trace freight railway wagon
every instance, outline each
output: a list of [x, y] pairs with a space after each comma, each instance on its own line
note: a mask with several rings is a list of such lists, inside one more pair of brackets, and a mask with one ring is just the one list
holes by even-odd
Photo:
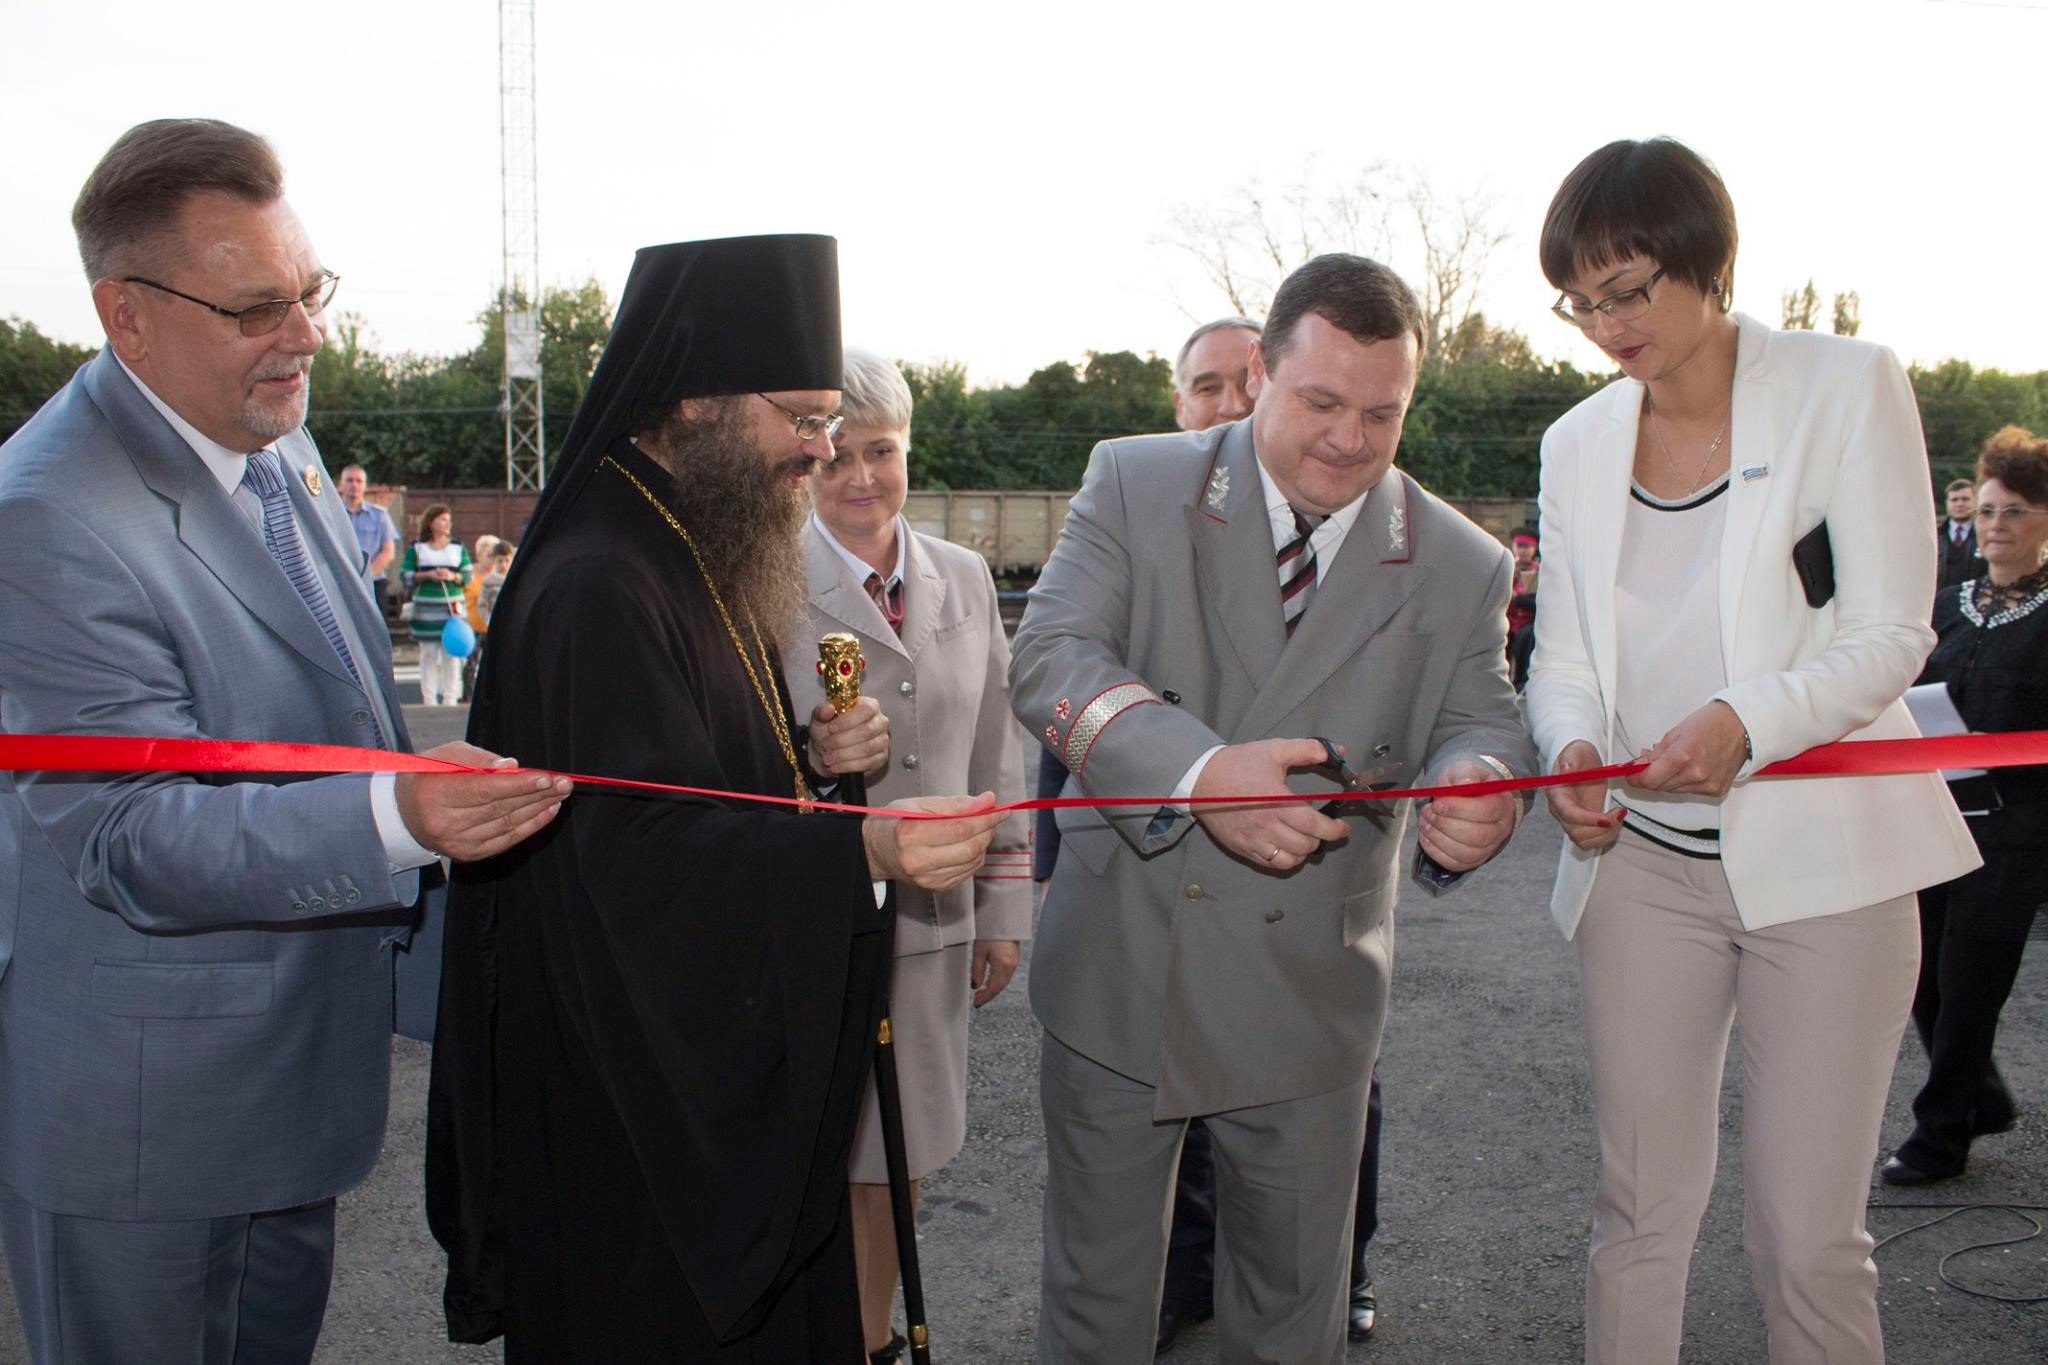
[[[1030, 579], [1043, 564], [1057, 539], [1072, 492], [1027, 490], [989, 491], [910, 491], [903, 514], [913, 528], [980, 552], [1000, 580]], [[456, 535], [471, 545], [484, 532], [518, 539], [538, 494], [489, 489], [388, 489], [372, 487], [371, 499], [386, 504], [405, 542], [412, 534], [405, 512], [444, 502], [452, 509]], [[1504, 542], [1515, 527], [1536, 520], [1536, 502], [1518, 498], [1453, 498], [1451, 503]]]
[[[903, 515], [913, 528], [974, 550], [985, 558], [998, 578], [1032, 577], [1048, 558], [1059, 534], [1071, 492], [1019, 491], [912, 491], [907, 498]], [[1505, 543], [1513, 528], [1536, 520], [1536, 502], [1518, 498], [1450, 499], [1451, 503]]]

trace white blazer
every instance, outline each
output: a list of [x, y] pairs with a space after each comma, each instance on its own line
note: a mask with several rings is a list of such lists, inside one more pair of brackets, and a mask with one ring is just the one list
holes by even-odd
[[[1832, 740], [1918, 736], [1900, 698], [1917, 676], [1936, 638], [1929, 626], [1937, 552], [1929, 520], [1930, 476], [1914, 395], [1899, 361], [1886, 349], [1850, 338], [1770, 328], [1741, 314], [1732, 398], [1732, 465], [1719, 567], [1720, 634], [1729, 686], [1712, 695], [1738, 712], [1754, 749], [1722, 807], [1722, 860], [1743, 925], [1750, 929], [1859, 908], [1951, 879], [1980, 865], [1977, 849], [1939, 775], [1754, 779], [1754, 769]], [[1613, 762], [1617, 669], [1615, 587], [1644, 387], [1622, 378], [1576, 406], [1549, 429], [1541, 446], [1541, 575], [1535, 649], [1525, 697], [1529, 722], [1547, 771], [1567, 744], [1585, 738]], [[1792, 560], [1793, 544], [1825, 519], [1832, 544], [1837, 595], [1820, 609], [1808, 606]], [[1575, 932], [1600, 860], [1565, 842], [1551, 908], [1567, 938]]]

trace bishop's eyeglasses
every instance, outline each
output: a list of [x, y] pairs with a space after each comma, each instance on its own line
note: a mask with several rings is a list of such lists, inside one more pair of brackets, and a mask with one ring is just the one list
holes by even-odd
[[235, 320], [243, 336], [254, 337], [266, 335], [280, 328], [294, 305], [303, 306], [310, 317], [321, 314], [333, 297], [340, 277], [332, 272], [322, 271], [317, 281], [298, 297], [269, 300], [239, 309], [223, 307], [145, 277], [135, 276], [124, 277], [123, 282], [143, 285], [198, 305]]
[[765, 394], [756, 393], [764, 401], [791, 420], [795, 434], [799, 441], [810, 441], [822, 435], [829, 439], [837, 434], [843, 425], [844, 416], [836, 413], [829, 416], [800, 414], [784, 407]]

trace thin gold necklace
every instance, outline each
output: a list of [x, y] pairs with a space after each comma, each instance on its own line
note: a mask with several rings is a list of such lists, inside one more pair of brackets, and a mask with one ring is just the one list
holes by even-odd
[[[1727, 434], [1732, 415], [1732, 403], [1730, 409], [1709, 445], [1694, 478], [1684, 491], [1690, 492], [1699, 488], [1707, 469]], [[1652, 432], [1665, 459], [1667, 467], [1676, 472], [1675, 460], [1661, 430], [1661, 423], [1654, 405], [1654, 401], [1646, 387], [1645, 402], [1650, 414]]]
[[773, 704], [761, 678], [762, 671], [772, 676], [772, 663], [756, 621], [750, 616], [749, 624], [761, 661], [761, 672], [757, 671], [704, 559], [693, 538], [672, 511], [629, 470], [608, 453], [602, 460], [620, 472], [661, 515], [689, 549], [762, 709], [767, 716], [792, 773], [794, 789], [800, 813], [809, 813], [811, 809], [809, 795], [796, 754], [787, 722], [778, 705]]

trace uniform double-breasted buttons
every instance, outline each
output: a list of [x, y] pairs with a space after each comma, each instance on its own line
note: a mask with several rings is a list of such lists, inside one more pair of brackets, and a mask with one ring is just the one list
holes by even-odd
[[1284, 920], [1284, 911], [1278, 908], [1273, 908], [1265, 912], [1265, 921], [1269, 924], [1276, 924]]
[[906, 754], [901, 761], [901, 766], [907, 770], [915, 770], [919, 765], [919, 760], [917, 754]]
[[900, 694], [906, 697], [914, 696], [916, 688], [914, 682], [909, 680], [904, 680], [899, 685], [899, 689]]
[[1184, 889], [1184, 894], [1187, 899], [1192, 901], [1201, 899], [1203, 895], [1203, 888], [1198, 884], [1188, 884]]

